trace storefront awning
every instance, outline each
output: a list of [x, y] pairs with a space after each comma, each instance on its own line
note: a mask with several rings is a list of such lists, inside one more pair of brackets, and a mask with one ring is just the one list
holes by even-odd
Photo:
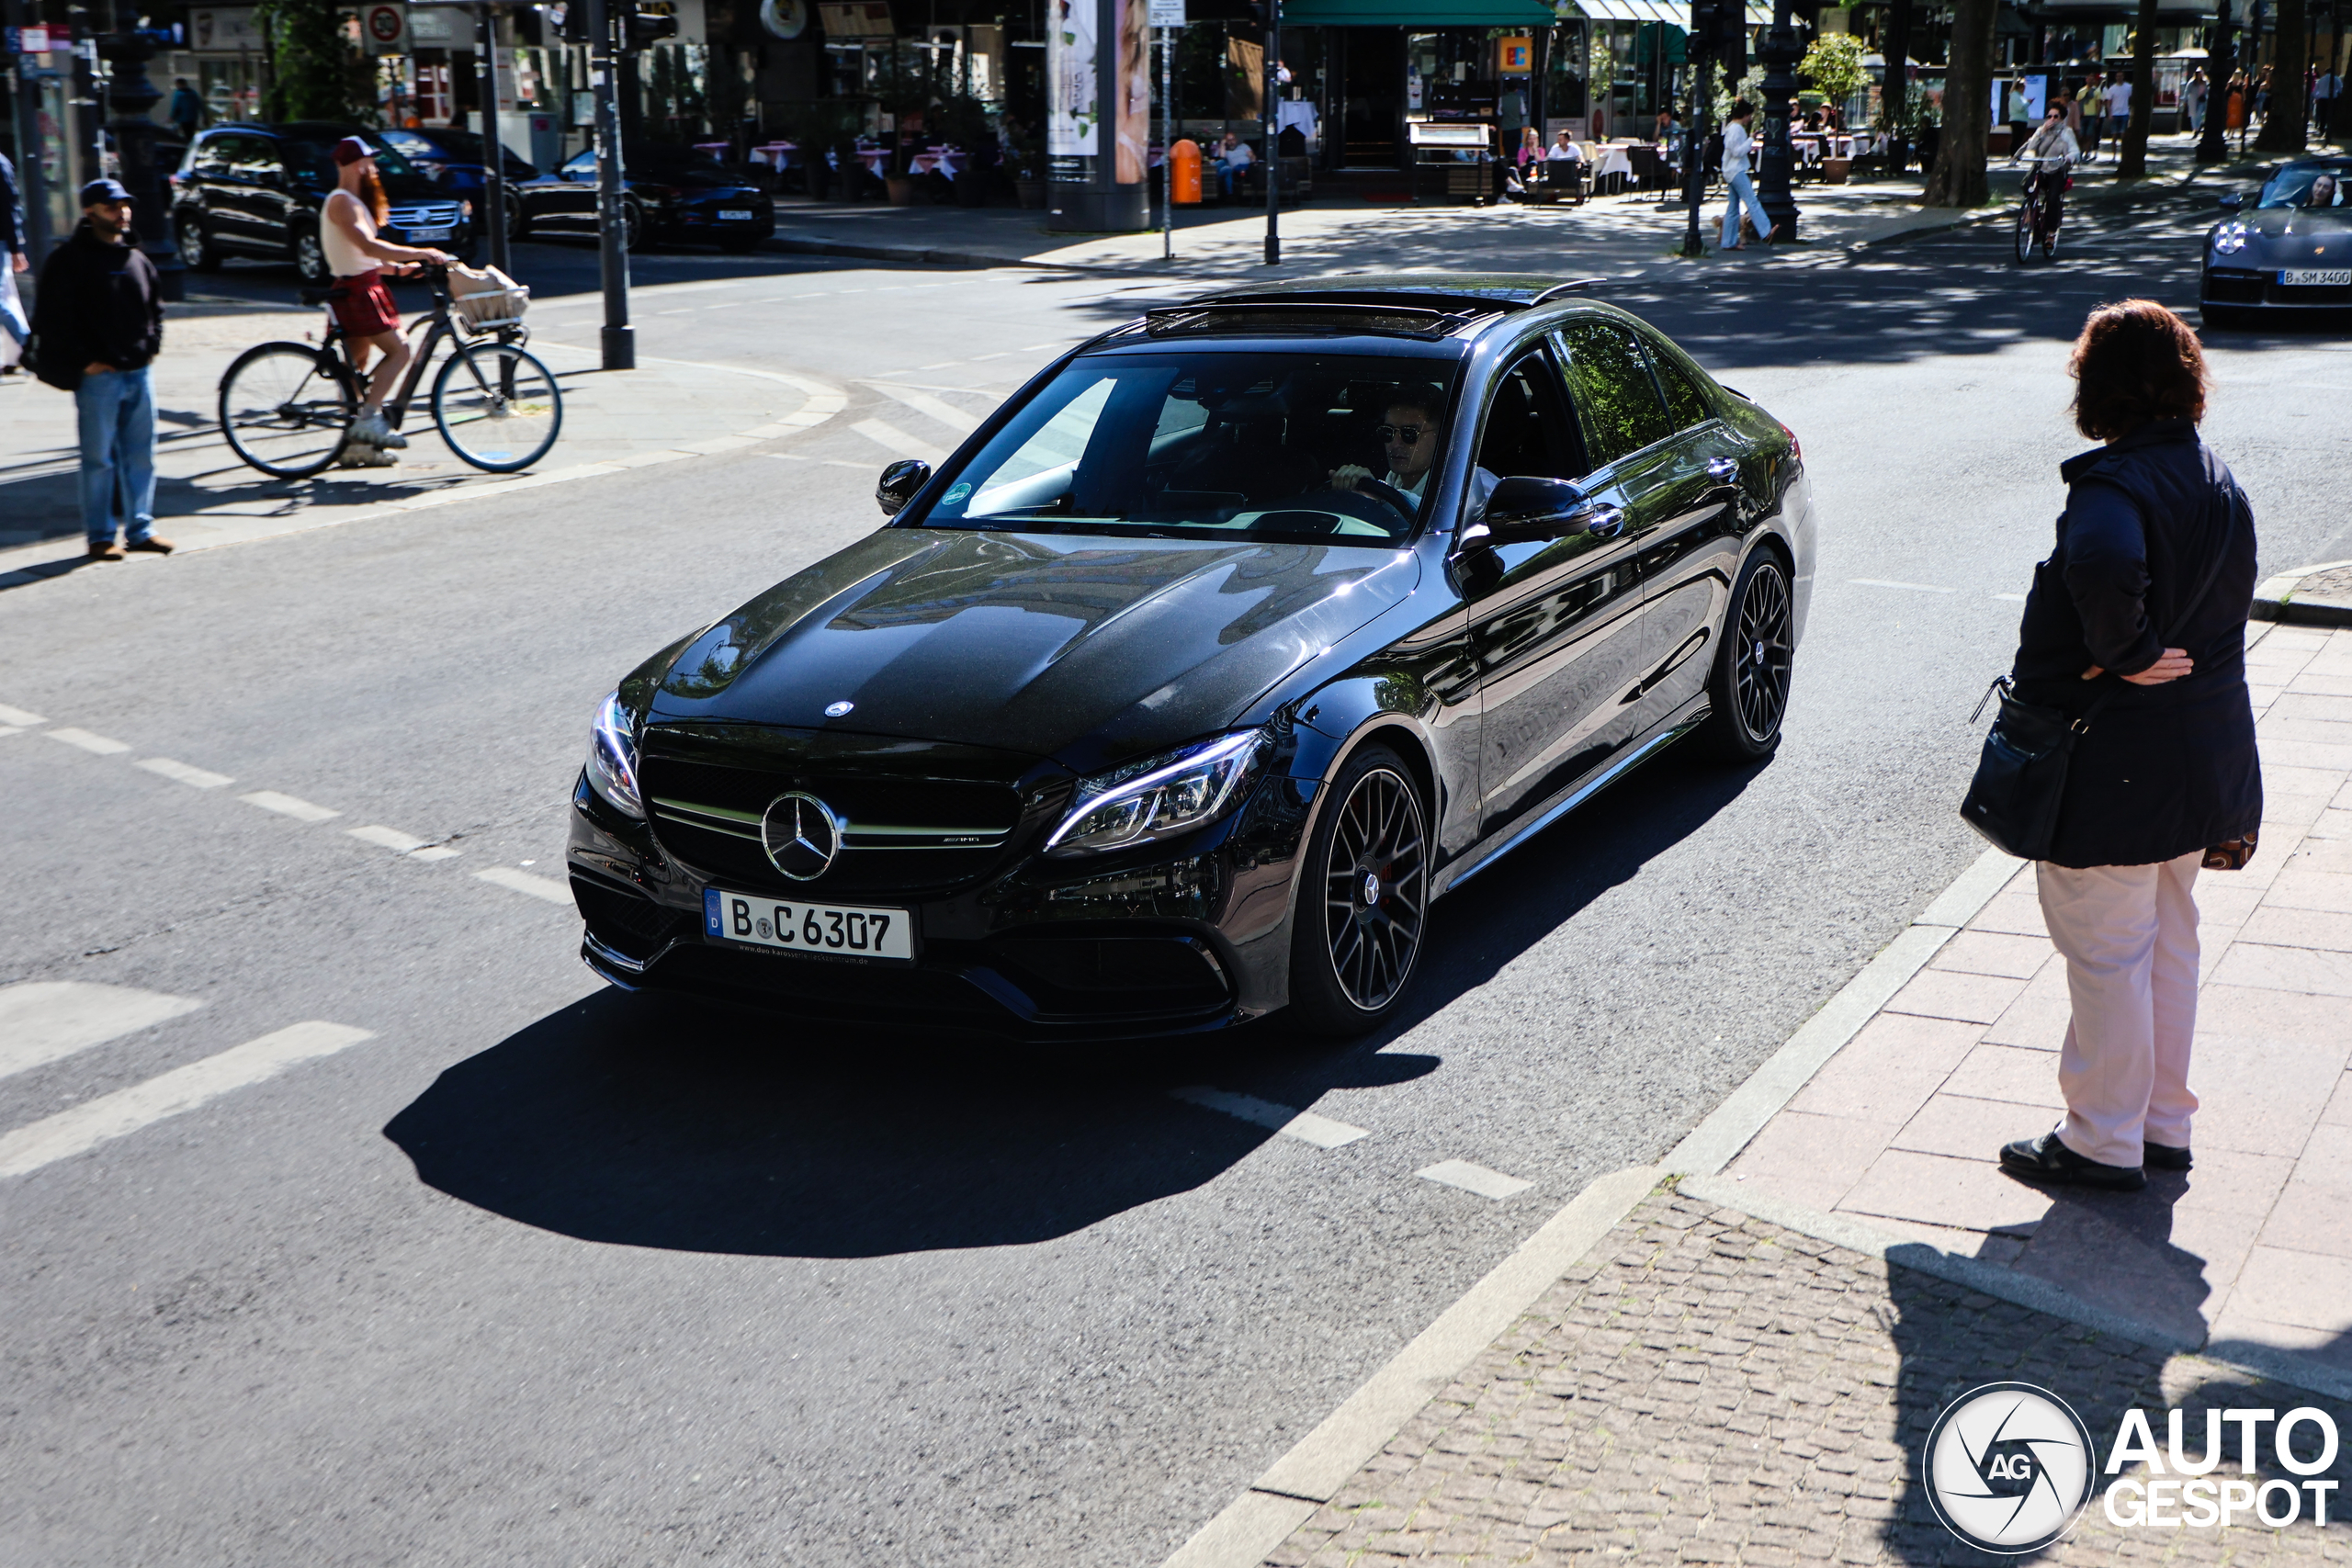
[[1690, 21], [1690, 6], [1664, 4], [1661, 0], [1577, 0], [1577, 9], [1589, 19], [1644, 23], [1663, 23], [1689, 29]]
[[1557, 20], [1552, 6], [1538, 0], [1283, 0], [1280, 15], [1283, 27], [1342, 26], [1396, 27], [1425, 30], [1452, 28], [1544, 28]]

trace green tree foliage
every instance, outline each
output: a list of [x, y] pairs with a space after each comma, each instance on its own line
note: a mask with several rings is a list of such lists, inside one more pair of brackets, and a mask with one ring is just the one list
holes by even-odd
[[1814, 39], [1799, 65], [1799, 71], [1831, 106], [1842, 108], [1848, 100], [1869, 85], [1869, 75], [1861, 40], [1849, 34], [1825, 34]]
[[353, 11], [338, 0], [262, 0], [255, 9], [255, 23], [269, 42], [270, 79], [264, 96], [264, 115], [272, 120], [313, 119], [374, 124], [377, 120], [373, 62], [356, 48], [345, 27]]

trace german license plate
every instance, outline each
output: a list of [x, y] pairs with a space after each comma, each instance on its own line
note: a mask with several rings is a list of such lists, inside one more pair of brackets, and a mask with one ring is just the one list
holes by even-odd
[[435, 227], [417, 228], [408, 231], [408, 238], [412, 241], [447, 240], [452, 236], [453, 231], [450, 227]]
[[750, 220], [754, 215], [749, 209], [718, 209], [717, 216], [720, 220]]
[[2279, 270], [2278, 282], [2284, 287], [2312, 286], [2352, 286], [2352, 268], [2297, 268]]
[[705, 892], [705, 934], [718, 940], [784, 951], [842, 956], [912, 961], [910, 912], [901, 908], [853, 907], [786, 902], [758, 895], [741, 894], [712, 888]]

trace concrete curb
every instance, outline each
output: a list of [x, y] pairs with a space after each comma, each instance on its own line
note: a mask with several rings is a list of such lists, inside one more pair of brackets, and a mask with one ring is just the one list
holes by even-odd
[[1986, 850], [1900, 934], [1789, 1038], [1783, 1045], [1664, 1157], [1662, 1168], [1679, 1174], [1711, 1176], [1722, 1170], [1846, 1043], [1997, 893], [2022, 863], [1997, 850]]
[[1659, 1183], [1659, 1168], [1641, 1166], [1597, 1179], [1517, 1248], [1165, 1561], [1162, 1568], [1254, 1568], [1380, 1451], [1405, 1425], [1542, 1296], [1565, 1271], [1604, 1238]]
[[2352, 1400], [2352, 1376], [2293, 1359], [2267, 1347], [2235, 1340], [2218, 1347], [2210, 1341], [2193, 1343], [2081, 1300], [2050, 1281], [1978, 1259], [1951, 1254], [1923, 1243], [1901, 1240], [1846, 1216], [1826, 1214], [1747, 1190], [1737, 1181], [1718, 1176], [1684, 1177], [1675, 1184], [1679, 1193], [1814, 1237], [2125, 1340], [2177, 1355], [2188, 1355], [2244, 1374], [2334, 1398]]
[[2267, 579], [2257, 588], [2251, 611], [2252, 618], [2281, 623], [2328, 627], [2352, 627], [2352, 604], [2326, 600], [2297, 603], [2294, 597], [2301, 580], [2316, 574], [2352, 566], [2352, 560], [2339, 560], [2303, 567]]

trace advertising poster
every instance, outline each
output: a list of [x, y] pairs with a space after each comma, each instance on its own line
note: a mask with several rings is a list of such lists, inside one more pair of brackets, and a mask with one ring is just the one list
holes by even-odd
[[1050, 94], [1046, 148], [1050, 156], [1094, 155], [1100, 152], [1100, 117], [1096, 41], [1098, 0], [1050, 0], [1057, 18], [1048, 34]]
[[1151, 84], [1149, 39], [1150, 0], [1114, 0], [1119, 17], [1116, 88], [1117, 105], [1114, 183], [1122, 185], [1137, 185], [1146, 178], [1150, 134]]

